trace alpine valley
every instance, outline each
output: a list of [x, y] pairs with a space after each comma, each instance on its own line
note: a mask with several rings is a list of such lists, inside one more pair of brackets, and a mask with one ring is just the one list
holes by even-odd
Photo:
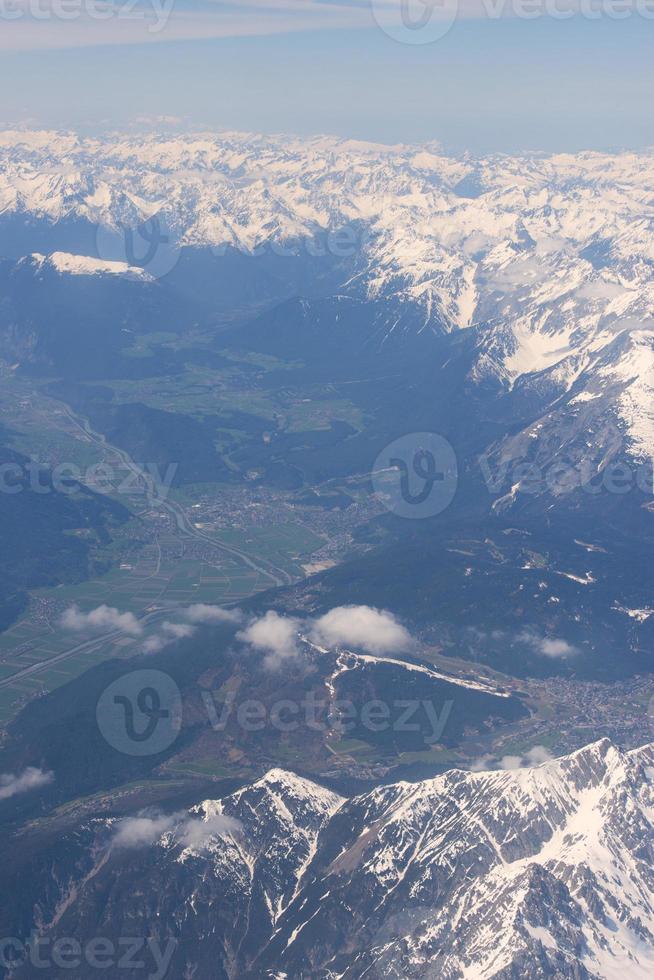
[[[6, 552], [0, 579], [0, 937], [0, 976], [12, 980], [45, 975], [35, 961], [64, 937], [77, 945], [48, 958], [48, 976], [88, 978], [92, 942], [101, 936], [105, 953], [142, 936], [116, 975], [177, 980], [328, 980], [366, 978], [644, 980], [654, 975], [654, 580], [654, 152], [453, 156], [436, 144], [387, 146], [327, 137], [308, 139], [235, 133], [111, 133], [101, 137], [23, 130], [0, 132], [0, 527]], [[171, 737], [145, 745], [161, 721]]]

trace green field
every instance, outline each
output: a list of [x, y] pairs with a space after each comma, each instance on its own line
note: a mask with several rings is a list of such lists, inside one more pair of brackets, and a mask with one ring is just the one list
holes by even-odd
[[[112, 527], [110, 543], [92, 545], [92, 577], [87, 581], [33, 590], [28, 611], [0, 636], [0, 686], [0, 727], [32, 696], [58, 687], [104, 659], [137, 653], [139, 641], [125, 637], [117, 641], [63, 630], [59, 623], [62, 612], [74, 603], [85, 612], [103, 604], [138, 615], [174, 615], [176, 608], [198, 602], [225, 604], [238, 602], [284, 579], [300, 579], [312, 553], [325, 545], [325, 539], [300, 522], [271, 523], [225, 529], [225, 519], [216, 529], [205, 523], [201, 534], [176, 526], [178, 515], [139, 496], [116, 492], [127, 471], [118, 451], [93, 432], [85, 431], [85, 420], [45, 394], [48, 379], [26, 379], [11, 374], [0, 392], [0, 414], [11, 437], [11, 447], [51, 467], [68, 462], [84, 470], [98, 463], [108, 463], [115, 468], [114, 487], [101, 490], [120, 502], [133, 514], [124, 524]], [[318, 386], [311, 399], [289, 386], [266, 387], [262, 380], [269, 371], [279, 372], [292, 366], [258, 354], [237, 359], [227, 355], [207, 364], [190, 362], [179, 374], [125, 381], [97, 381], [113, 390], [115, 403], [138, 401], [153, 408], [203, 418], [225, 416], [225, 425], [215, 427], [218, 450], [222, 441], [232, 450], [260, 433], [262, 425], [297, 432], [328, 428], [337, 418], [357, 427], [362, 422], [358, 410], [329, 385]], [[190, 342], [172, 334], [155, 333], [137, 337], [128, 352], [132, 358], [146, 357], [158, 344], [180, 350]], [[187, 508], [204, 496], [221, 502], [221, 487], [215, 483], [173, 489], [170, 499]], [[251, 567], [243, 559], [222, 549], [221, 544], [232, 547], [263, 567], [261, 572]], [[15, 674], [42, 663], [44, 667], [7, 683]], [[65, 653], [65, 660], [50, 662]]]
[[[198, 561], [179, 561], [163, 564], [157, 574], [139, 577], [132, 571], [113, 569], [104, 577], [79, 584], [38, 591], [34, 597], [36, 604], [41, 599], [53, 607], [53, 620], [45, 623], [29, 614], [0, 636], [0, 683], [17, 672], [40, 661], [49, 661], [53, 657], [94, 638], [92, 633], [77, 634], [62, 630], [56, 622], [63, 608], [75, 603], [85, 612], [103, 603], [139, 615], [154, 604], [162, 604], [174, 614], [174, 606], [202, 602], [220, 604], [237, 601], [267, 585], [257, 573], [229, 558], [220, 570]], [[91, 650], [72, 654], [64, 660], [0, 689], [0, 724], [6, 723], [24, 701], [26, 695], [56, 688], [77, 676], [91, 666], [109, 657], [134, 655], [139, 649], [139, 641], [128, 637], [118, 641], [98, 642]]]
[[221, 531], [216, 534], [216, 539], [246, 552], [250, 552], [267, 561], [292, 573], [301, 574], [300, 565], [316, 550], [325, 544], [324, 540], [308, 528], [299, 524], [280, 524], [273, 527], [253, 527], [245, 531], [237, 530]]
[[[222, 605], [237, 602], [270, 586], [270, 580], [234, 556], [216, 549], [216, 560], [210, 563], [190, 557], [162, 557], [155, 545], [147, 545], [127, 568], [113, 567], [105, 574], [86, 582], [36, 590], [29, 613], [0, 635], [0, 683], [35, 663], [49, 661], [54, 657], [95, 638], [92, 633], [78, 634], [62, 630], [57, 622], [63, 610], [74, 603], [86, 612], [104, 603], [139, 616], [154, 608], [162, 608], [162, 614], [174, 615], [176, 608], [199, 602]], [[0, 725], [6, 724], [29, 696], [61, 686], [92, 666], [110, 657], [128, 657], [138, 652], [140, 641], [126, 636], [117, 641], [97, 642], [91, 649], [73, 653], [65, 659], [0, 689]], [[247, 532], [231, 531], [215, 535], [217, 543], [223, 542], [301, 576], [301, 563], [324, 541], [301, 525], [281, 525], [273, 528], [255, 528]], [[176, 538], [160, 543], [172, 549]], [[47, 610], [37, 616], [34, 609]]]

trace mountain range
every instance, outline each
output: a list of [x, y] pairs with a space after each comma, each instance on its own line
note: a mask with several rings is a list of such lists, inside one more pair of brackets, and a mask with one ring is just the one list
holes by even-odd
[[[282, 769], [273, 769], [260, 779], [220, 799], [207, 800], [186, 811], [92, 820], [50, 844], [47, 859], [37, 848], [23, 873], [29, 877], [31, 898], [15, 903], [13, 929], [35, 927], [42, 943], [73, 935], [82, 943], [100, 934], [116, 944], [120, 936], [147, 936], [162, 949], [174, 937], [171, 965], [175, 977], [362, 978], [436, 977], [507, 980], [520, 976], [613, 980], [650, 977], [654, 966], [653, 746], [623, 753], [605, 739], [568, 756], [528, 768], [472, 772], [456, 770], [423, 782], [389, 784], [350, 799]], [[49, 975], [83, 977], [85, 971], [70, 963]], [[8, 972], [10, 977], [30, 976], [29, 967]], [[138, 969], [124, 969], [126, 977], [139, 976]]]
[[[374, 364], [398, 358], [408, 371], [431, 355], [433, 363], [465, 359], [464, 377], [476, 392], [490, 390], [517, 424], [496, 449], [500, 458], [549, 464], [564, 446], [574, 467], [589, 466], [594, 474], [614, 456], [619, 441], [627, 457], [647, 461], [653, 450], [654, 201], [651, 194], [652, 155], [583, 153], [576, 155], [471, 158], [446, 156], [437, 145], [388, 147], [327, 138], [300, 140], [237, 134], [87, 139], [64, 133], [5, 132], [0, 140], [0, 245], [7, 256], [45, 250], [59, 275], [117, 276], [116, 261], [138, 263], [138, 250], [125, 233], [153, 220], [154, 255], [143, 251], [146, 271], [173, 287], [197, 290], [213, 309], [261, 306], [273, 312], [243, 334], [242, 343], [286, 354], [294, 347], [303, 359], [342, 363], [345, 350], [370, 356]], [[597, 458], [590, 459], [583, 433], [592, 433]], [[135, 278], [123, 265], [121, 279]], [[273, 309], [286, 298], [295, 305]], [[443, 336], [459, 335], [443, 346]], [[442, 383], [432, 370], [432, 386]]]
[[[129, 584], [145, 540], [151, 542], [145, 606], [126, 584], [119, 598], [131, 608], [70, 606], [69, 619], [132, 617], [137, 632], [120, 638], [120, 655], [23, 695], [22, 709], [3, 734], [0, 803], [4, 827], [0, 928], [17, 957], [0, 965], [7, 980], [32, 977], [45, 954], [50, 977], [87, 978], [100, 936], [106, 954], [134, 941], [144, 962], [120, 962], [120, 976], [197, 980], [356, 980], [366, 978], [644, 980], [654, 974], [654, 749], [633, 734], [649, 731], [643, 678], [651, 673], [654, 632], [651, 569], [654, 509], [654, 152], [455, 156], [435, 144], [386, 146], [326, 137], [310, 139], [237, 133], [91, 137], [25, 130], [0, 133], [0, 369], [7, 386], [3, 460], [23, 482], [0, 500], [10, 550], [1, 618], [6, 626], [44, 586], [34, 608], [54, 635], [62, 623], [55, 586], [97, 575], [89, 594], [101, 596], [104, 571]], [[33, 489], [28, 449], [59, 463], [60, 445], [175, 473], [168, 498], [125, 507], [79, 483], [73, 495]], [[126, 754], [107, 734], [105, 713], [130, 699], [104, 696], [134, 670], [164, 673], [179, 698], [179, 731], [161, 752]], [[272, 722], [275, 712], [320, 701], [319, 724], [246, 726], [236, 709], [247, 695]], [[186, 602], [205, 584], [230, 596], [231, 609]], [[391, 623], [403, 642], [381, 647], [368, 637], [370, 621]], [[289, 522], [288, 558], [275, 540], [277, 515]], [[370, 704], [388, 708], [387, 725], [363, 724]], [[344, 700], [356, 720], [348, 728], [334, 710]], [[161, 576], [168, 563], [180, 571], [172, 592]], [[133, 549], [114, 542], [130, 520]], [[402, 725], [406, 706], [416, 709], [413, 729]], [[50, 953], [63, 936], [69, 961]], [[2, 667], [12, 678], [11, 646]]]
[[[654, 429], [653, 285], [654, 237], [651, 153], [452, 157], [435, 145], [391, 147], [330, 138], [305, 140], [234, 133], [136, 137], [118, 134], [92, 139], [61, 132], [2, 133], [0, 148], [0, 353], [16, 371], [63, 377], [69, 385], [57, 393], [85, 410], [108, 437], [163, 463], [182, 460], [179, 477], [258, 480], [291, 489], [345, 479], [374, 479], [375, 461], [399, 437], [411, 456], [416, 433], [435, 432], [449, 440], [458, 463], [458, 488], [452, 504], [432, 522], [386, 519], [386, 550], [308, 584], [299, 601], [315, 593], [327, 607], [339, 604], [355, 585], [357, 602], [386, 601], [399, 612], [444, 626], [441, 605], [484, 628], [474, 611], [480, 602], [503, 635], [538, 627], [601, 651], [621, 648], [620, 665], [645, 666], [652, 623], [647, 572], [652, 538]], [[73, 381], [179, 376], [187, 363], [220, 361], [225, 353], [233, 359], [272, 358], [281, 370], [259, 375], [261, 388], [292, 386], [298, 399], [313, 399], [317, 385], [337, 390], [366, 421], [356, 431], [337, 420], [325, 445], [324, 432], [300, 441], [275, 430], [261, 442], [270, 420], [248, 418], [246, 439], [228, 465], [215, 457], [216, 427], [233, 429], [234, 417], [173, 415], [134, 404], [114, 406]], [[202, 447], [203, 466], [184, 458], [185, 443]], [[505, 652], [495, 652], [492, 661], [505, 667]]]

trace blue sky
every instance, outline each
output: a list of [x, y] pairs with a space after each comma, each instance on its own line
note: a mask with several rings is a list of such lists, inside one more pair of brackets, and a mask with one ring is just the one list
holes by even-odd
[[117, 25], [113, 21], [64, 23], [23, 17], [0, 25], [0, 122], [76, 128], [87, 131], [134, 125], [137, 119], [175, 116], [182, 128], [206, 127], [305, 134], [333, 133], [386, 142], [436, 140], [452, 150], [488, 151], [605, 149], [654, 145], [651, 108], [654, 103], [654, 21], [634, 13], [621, 21], [602, 16], [593, 22], [579, 15], [564, 21], [542, 16], [528, 21], [511, 15], [495, 20], [473, 12], [456, 20], [444, 37], [426, 44], [403, 43], [390, 37], [374, 20], [366, 3], [346, 7], [306, 0], [256, 0], [259, 6], [182, 5], [177, 1], [164, 28], [151, 36], [144, 21]]

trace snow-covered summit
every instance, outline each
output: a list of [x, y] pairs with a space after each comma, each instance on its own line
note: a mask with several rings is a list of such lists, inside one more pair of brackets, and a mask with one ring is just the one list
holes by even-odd
[[176, 830], [172, 835], [166, 819], [162, 836], [125, 851], [102, 846], [116, 834], [110, 820], [66, 837], [60, 865], [44, 865], [38, 921], [54, 921], [61, 908], [74, 935], [118, 935], [125, 922], [138, 922], [147, 935], [175, 935], [178, 941], [177, 975], [215, 976], [217, 963], [225, 976], [348, 977], [444, 977], [486, 980], [573, 978], [580, 980], [649, 980], [654, 968], [654, 745], [626, 753], [604, 738], [568, 756], [518, 770], [483, 772], [449, 771], [436, 778], [385, 785], [348, 799], [294, 773], [275, 768], [234, 793], [175, 814]]
[[117, 276], [145, 282], [153, 281], [152, 276], [145, 270], [121, 261], [99, 259], [91, 256], [73, 254], [61, 251], [56, 251], [46, 256], [40, 253], [33, 253], [23, 261], [38, 269], [49, 268], [58, 273], [79, 276], [94, 276], [98, 275]]
[[[474, 773], [453, 771], [430, 781], [385, 786], [345, 804], [333, 819], [339, 827], [339, 849], [330, 851], [328, 834], [302, 890], [306, 899], [288, 911], [280, 926], [288, 941], [283, 962], [291, 974], [316, 964], [311, 945], [327, 946], [335, 931], [345, 930], [345, 947], [356, 951], [349, 976], [363, 976], [373, 962], [377, 975], [500, 978], [519, 975], [601, 978], [648, 977], [654, 967], [654, 791], [653, 778], [654, 745], [624, 753], [604, 739], [571, 755], [517, 771]], [[341, 909], [355, 894], [358, 913], [351, 924]]]
[[[582, 409], [597, 430], [608, 415], [623, 432], [631, 452], [642, 457], [654, 452], [652, 332], [654, 328], [654, 152], [460, 157], [445, 155], [438, 145], [388, 146], [327, 137], [304, 139], [225, 132], [171, 136], [114, 134], [101, 139], [58, 133], [0, 133], [0, 220], [22, 215], [49, 223], [80, 222], [112, 230], [135, 226], [156, 215], [173, 245], [213, 248], [219, 257], [228, 246], [250, 255], [263, 246], [293, 247], [306, 242], [350, 263], [341, 292], [353, 299], [382, 301], [374, 339], [381, 345], [404, 330], [436, 335], [470, 329], [481, 336], [483, 351], [472, 371], [473, 379], [490, 379], [510, 390], [524, 383], [551, 390], [554, 398]], [[52, 257], [61, 268], [77, 274], [143, 275], [105, 261]], [[542, 418], [542, 431], [550, 431], [550, 420]]]
[[325, 137], [305, 140], [234, 133], [82, 139], [69, 134], [7, 133], [0, 135], [0, 213], [25, 212], [55, 220], [74, 217], [115, 228], [121, 222], [162, 214], [179, 242], [253, 250], [265, 242], [314, 237], [318, 232], [351, 228], [351, 245], [361, 256], [358, 284], [370, 297], [401, 293], [424, 309], [425, 321], [438, 320], [445, 329], [463, 328], [479, 321], [492, 294], [515, 295], [517, 290], [541, 305], [577, 290], [592, 272], [597, 281], [592, 298], [607, 304], [619, 293], [633, 293], [649, 280], [654, 253], [653, 214], [650, 190], [654, 154], [590, 154], [469, 159], [445, 156], [436, 146], [385, 146]]

